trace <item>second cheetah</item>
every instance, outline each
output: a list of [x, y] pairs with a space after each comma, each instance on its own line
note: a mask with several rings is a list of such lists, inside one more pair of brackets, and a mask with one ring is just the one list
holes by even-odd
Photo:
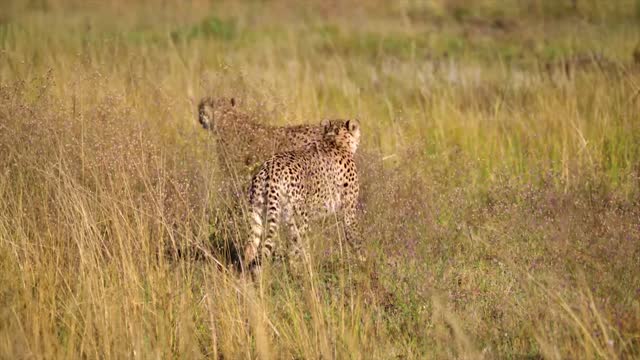
[[[336, 121], [325, 121], [323, 123], [323, 140], [304, 149], [276, 154], [266, 161], [252, 179], [249, 194], [251, 233], [244, 252], [244, 266], [254, 272], [259, 271], [261, 260], [271, 255], [275, 245], [273, 240], [278, 231], [279, 223], [284, 220], [294, 238], [294, 253], [300, 252], [301, 238], [308, 229], [308, 220], [332, 214], [340, 213], [345, 226], [347, 241], [353, 246], [357, 245], [356, 237], [360, 237], [356, 221], [356, 207], [359, 190], [359, 183], [357, 169], [353, 158], [360, 142], [360, 126], [356, 120]], [[261, 239], [266, 225], [266, 235], [263, 243]]]
[[234, 167], [234, 171], [241, 169], [239, 176], [244, 177], [253, 164], [260, 163], [277, 152], [288, 151], [304, 148], [322, 140], [324, 128], [319, 124], [315, 124], [288, 126], [267, 126], [256, 121], [251, 114], [242, 110], [234, 98], [225, 98], [203, 97], [198, 106], [198, 120], [204, 129], [212, 131], [217, 137], [218, 152], [221, 160], [228, 165], [250, 167], [242, 169]]

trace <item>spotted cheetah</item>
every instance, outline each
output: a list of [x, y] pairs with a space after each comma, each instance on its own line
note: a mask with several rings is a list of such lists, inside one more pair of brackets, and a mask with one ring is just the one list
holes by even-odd
[[240, 109], [234, 98], [225, 98], [203, 97], [198, 106], [198, 120], [204, 129], [212, 131], [217, 137], [219, 153], [223, 166], [232, 166], [234, 171], [240, 171], [239, 177], [246, 175], [248, 181], [252, 165], [261, 163], [274, 153], [299, 149], [321, 141], [323, 137], [323, 127], [319, 124], [314, 124], [280, 127], [261, 124], [254, 119], [251, 114]]
[[[249, 192], [249, 209], [251, 225], [250, 239], [246, 245], [244, 253], [244, 266], [254, 272], [259, 270], [261, 259], [270, 257], [274, 249], [273, 237], [277, 234], [280, 221], [284, 220], [289, 229], [294, 241], [293, 251], [295, 256], [300, 251], [302, 235], [308, 230], [308, 220], [339, 213], [345, 225], [347, 241], [353, 246], [357, 245], [358, 231], [356, 221], [356, 207], [359, 190], [358, 175], [353, 157], [358, 147], [360, 138], [360, 126], [356, 120], [323, 121], [323, 140], [304, 149], [279, 153], [267, 160], [253, 177]], [[261, 242], [265, 221], [267, 226], [265, 241]]]

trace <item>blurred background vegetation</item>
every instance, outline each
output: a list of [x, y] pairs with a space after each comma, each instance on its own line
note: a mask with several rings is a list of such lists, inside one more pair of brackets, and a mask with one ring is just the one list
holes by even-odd
[[[640, 356], [640, 4], [637, 0], [413, 1], [117, 1], [31, 0], [0, 3], [0, 358], [102, 357], [255, 358], [632, 358]], [[229, 244], [243, 243], [246, 219], [227, 215], [228, 199], [222, 190], [214, 140], [196, 122], [196, 103], [204, 95], [237, 97], [243, 109], [264, 123], [279, 125], [317, 122], [326, 117], [358, 117], [364, 129], [358, 164], [362, 179], [362, 211], [368, 262], [352, 264], [342, 250], [340, 233], [330, 224], [318, 224], [311, 238], [313, 256], [306, 272], [297, 275], [282, 261], [273, 261], [260, 288], [247, 285], [229, 264]]]

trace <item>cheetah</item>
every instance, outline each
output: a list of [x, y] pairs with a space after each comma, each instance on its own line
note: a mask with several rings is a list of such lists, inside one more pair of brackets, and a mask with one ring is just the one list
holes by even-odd
[[[308, 229], [308, 221], [312, 219], [340, 213], [345, 226], [347, 242], [357, 248], [359, 231], [356, 221], [356, 208], [359, 191], [359, 180], [354, 158], [360, 139], [360, 127], [357, 120], [324, 120], [323, 124], [323, 140], [304, 149], [278, 153], [266, 161], [252, 179], [249, 191], [250, 238], [245, 247], [243, 265], [253, 273], [259, 272], [261, 259], [270, 257], [274, 249], [273, 237], [277, 234], [280, 221], [284, 220], [293, 238], [293, 252], [297, 257], [301, 249], [301, 238]], [[267, 227], [265, 241], [261, 242], [265, 222]]]
[[324, 128], [319, 124], [299, 125], [282, 127], [260, 124], [248, 113], [241, 110], [234, 98], [225, 98], [203, 97], [198, 106], [198, 121], [205, 130], [211, 131], [217, 136], [219, 157], [223, 165], [232, 166], [234, 171], [239, 171], [238, 177], [246, 176], [249, 181], [252, 165], [259, 164], [276, 152], [289, 151], [307, 147], [322, 140]]

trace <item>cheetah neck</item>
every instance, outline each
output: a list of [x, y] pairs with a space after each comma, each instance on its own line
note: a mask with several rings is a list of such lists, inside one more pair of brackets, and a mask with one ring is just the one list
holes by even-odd
[[319, 149], [319, 150], [328, 153], [339, 153], [352, 155], [355, 151], [356, 150], [352, 151], [351, 147], [347, 147], [339, 145], [334, 142], [329, 142], [325, 141], [319, 144], [318, 143]]

